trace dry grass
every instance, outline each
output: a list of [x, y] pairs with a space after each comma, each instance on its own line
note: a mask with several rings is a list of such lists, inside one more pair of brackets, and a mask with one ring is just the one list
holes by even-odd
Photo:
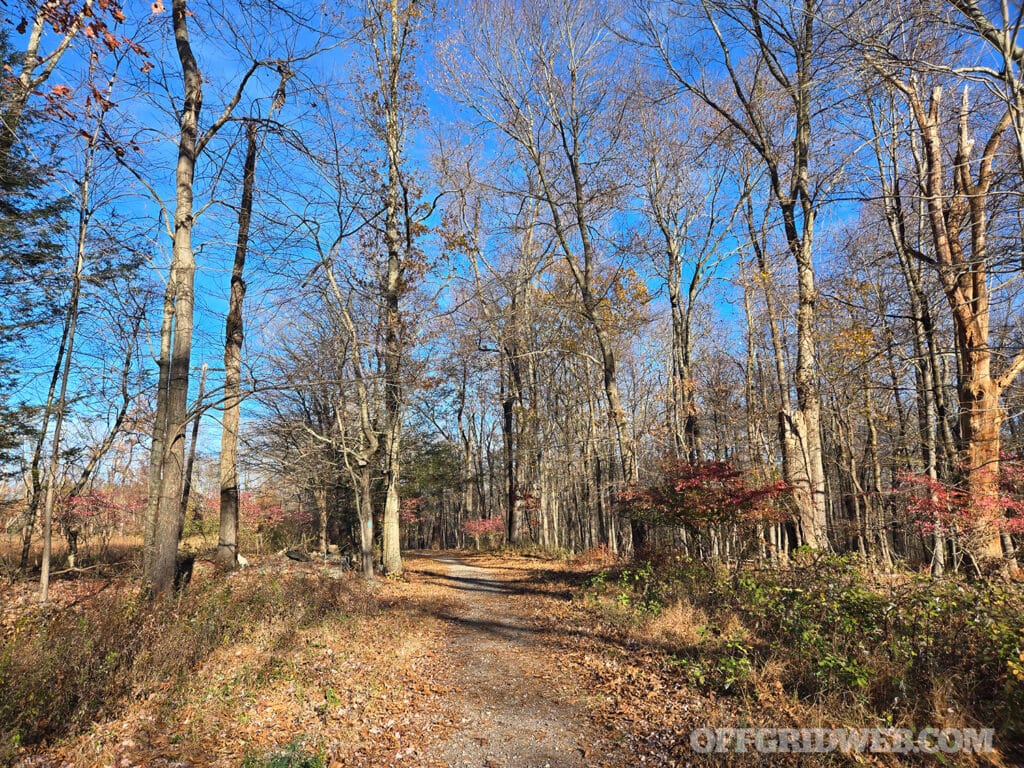
[[0, 655], [0, 763], [12, 757], [11, 750], [79, 733], [93, 722], [116, 715], [133, 700], [176, 691], [212, 658], [235, 644], [271, 650], [293, 643], [298, 633], [328, 618], [363, 616], [376, 611], [376, 601], [359, 580], [330, 580], [312, 572], [286, 572], [274, 574], [237, 573], [229, 579], [199, 578], [186, 593], [171, 601], [150, 603], [142, 598], [137, 587], [128, 580], [65, 583], [55, 590], [55, 601], [43, 608], [22, 600], [21, 608], [6, 616]]
[[[79, 569], [94, 568], [123, 571], [136, 568], [141, 561], [142, 538], [135, 536], [113, 536], [107, 539], [83, 539], [79, 545], [76, 565]], [[18, 574], [22, 548], [20, 536], [5, 534], [0, 537], [0, 572], [6, 573], [11, 580], [24, 574]], [[51, 557], [51, 568], [56, 572], [62, 572], [68, 569], [68, 545], [62, 536], [54, 536]], [[30, 575], [38, 575], [41, 566], [43, 545], [37, 536], [30, 547], [28, 562]]]
[[252, 558], [252, 567], [225, 577], [201, 561], [186, 593], [167, 603], [150, 604], [138, 599], [138, 585], [133, 579], [85, 577], [54, 583], [52, 604], [44, 611], [35, 605], [33, 584], [23, 583], [0, 624], [0, 765], [162, 765], [182, 763], [225, 767], [279, 765], [273, 757], [288, 754], [312, 756], [308, 765], [355, 766], [392, 765], [399, 750], [415, 765], [422, 744], [442, 738], [451, 724], [451, 664], [444, 654], [446, 624], [436, 617], [452, 613], [436, 586], [422, 579], [364, 581], [359, 575], [269, 556]]
[[671, 605], [664, 609], [649, 622], [648, 628], [655, 639], [663, 642], [667, 645], [692, 645], [700, 642], [703, 630], [708, 626], [708, 617], [702, 609], [696, 607], [686, 600], [678, 600]]

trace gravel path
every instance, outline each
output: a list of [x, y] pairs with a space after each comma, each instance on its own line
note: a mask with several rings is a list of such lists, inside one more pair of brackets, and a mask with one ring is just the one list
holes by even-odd
[[452, 556], [435, 556], [427, 562], [437, 567], [420, 572], [453, 592], [455, 610], [444, 618], [450, 625], [447, 651], [462, 693], [455, 711], [454, 732], [435, 759], [454, 768], [570, 768], [594, 764], [595, 752], [607, 758], [607, 747], [597, 730], [588, 721], [585, 712], [559, 680], [556, 653], [532, 627], [529, 616], [547, 596], [535, 596], [485, 570]]

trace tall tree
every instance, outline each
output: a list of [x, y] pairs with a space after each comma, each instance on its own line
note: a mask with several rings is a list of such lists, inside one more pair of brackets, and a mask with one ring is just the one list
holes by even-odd
[[960, 440], [967, 489], [981, 529], [979, 542], [975, 543], [977, 553], [984, 558], [999, 558], [1003, 554], [998, 522], [1004, 512], [998, 507], [1001, 431], [1004, 415], [1000, 397], [1024, 369], [1024, 352], [1020, 352], [999, 371], [993, 370], [989, 274], [993, 257], [989, 252], [990, 201], [995, 179], [997, 153], [1012, 119], [1010, 110], [1005, 110], [987, 136], [975, 171], [971, 166], [975, 141], [971, 131], [968, 92], [965, 87], [959, 110], [953, 162], [948, 178], [945, 163], [946, 144], [940, 134], [943, 116], [941, 87], [936, 86], [926, 100], [916, 87], [901, 83], [920, 131], [925, 157], [924, 189], [936, 268], [953, 315], [960, 358], [958, 385]]
[[172, 225], [172, 256], [164, 301], [158, 361], [157, 399], [151, 453], [151, 461], [144, 541], [144, 578], [153, 594], [166, 594], [173, 584], [181, 526], [180, 511], [185, 469], [185, 432], [188, 419], [188, 395], [194, 325], [196, 264], [192, 238], [196, 214], [194, 206], [194, 186], [197, 161], [211, 141], [233, 115], [255, 74], [261, 69], [273, 66], [281, 76], [279, 93], [292, 75], [288, 64], [282, 59], [259, 59], [251, 62], [218, 116], [204, 131], [200, 131], [204, 81], [191, 43], [189, 19], [192, 15], [185, 0], [172, 0], [171, 22], [183, 90], [179, 118], [177, 162], [175, 168], [175, 198]]
[[416, 0], [370, 0], [365, 7], [362, 34], [373, 72], [366, 98], [373, 111], [368, 115], [371, 128], [382, 145], [385, 163], [382, 183], [383, 213], [379, 226], [385, 258], [380, 279], [380, 295], [383, 306], [383, 379], [384, 419], [381, 446], [384, 460], [385, 496], [383, 515], [383, 566], [385, 573], [399, 575], [402, 571], [399, 518], [400, 507], [401, 443], [405, 411], [403, 362], [407, 351], [409, 325], [403, 311], [403, 302], [417, 267], [416, 239], [423, 228], [422, 220], [428, 214], [415, 209], [417, 192], [408, 161], [408, 133], [416, 118], [415, 87], [412, 52], [427, 9]]
[[[708, 105], [759, 158], [776, 208], [781, 219], [785, 242], [797, 271], [796, 362], [793, 373], [797, 408], [778, 414], [783, 437], [785, 477], [795, 489], [801, 541], [814, 548], [828, 549], [827, 500], [822, 450], [821, 407], [815, 347], [815, 289], [814, 234], [821, 198], [819, 169], [813, 168], [815, 131], [814, 115], [820, 114], [824, 72], [822, 68], [823, 25], [821, 0], [801, 0], [772, 7], [753, 0], [656, 0], [643, 5], [638, 19], [639, 35], [661, 63], [666, 73], [686, 92]], [[698, 18], [716, 53], [710, 61], [691, 45], [677, 46], [681, 36]]]
[[229, 307], [226, 322], [224, 355], [225, 373], [220, 463], [220, 515], [217, 560], [222, 568], [233, 569], [237, 562], [238, 521], [239, 501], [237, 450], [241, 402], [241, 376], [244, 327], [243, 305], [246, 291], [244, 273], [252, 214], [259, 135], [258, 124], [253, 120], [244, 121], [246, 145], [243, 167], [241, 200], [239, 206], [236, 244], [230, 284]]
[[[916, 156], [915, 182], [923, 203], [921, 229], [927, 233], [927, 249], [909, 248], [906, 255], [933, 268], [950, 309], [957, 355], [957, 379], [959, 463], [977, 527], [969, 548], [978, 559], [999, 559], [1004, 552], [998, 525], [1005, 512], [999, 505], [999, 470], [1003, 420], [1002, 395], [1024, 369], [1024, 352], [1019, 352], [999, 366], [1002, 353], [994, 349], [992, 337], [993, 305], [992, 278], [1006, 259], [1001, 237], [1019, 244], [1019, 232], [1002, 233], [1003, 200], [1024, 169], [1018, 161], [1008, 164], [1003, 156], [1007, 139], [1018, 117], [1014, 100], [1003, 94], [990, 107], [984, 98], [972, 98], [964, 77], [973, 79], [979, 74], [973, 66], [958, 69], [963, 41], [942, 24], [920, 25], [920, 17], [929, 18], [929, 7], [896, 8], [889, 14], [863, 20], [859, 46], [866, 67], [888, 88], [902, 97], [910, 113], [912, 147]], [[982, 35], [990, 45], [1001, 44], [1012, 81], [1015, 64], [1009, 30], [1017, 23], [1007, 17], [1005, 33]], [[980, 31], [986, 23], [971, 2], [954, 3]], [[958, 106], [945, 106], [943, 95], [946, 85], [963, 85]], [[942, 63], [933, 60], [938, 40], [946, 43]], [[982, 141], [975, 139], [975, 131], [982, 131]], [[879, 34], [879, 24], [885, 24], [885, 34]]]

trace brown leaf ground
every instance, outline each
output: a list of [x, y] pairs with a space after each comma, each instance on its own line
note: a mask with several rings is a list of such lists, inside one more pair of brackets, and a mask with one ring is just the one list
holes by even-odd
[[[366, 588], [352, 573], [344, 576], [356, 590], [366, 590], [373, 607], [353, 615], [330, 616], [313, 626], [291, 629], [268, 622], [266, 631], [217, 650], [198, 667], [183, 686], [159, 685], [128, 705], [116, 718], [93, 724], [89, 731], [45, 748], [23, 753], [19, 764], [75, 766], [198, 765], [229, 766], [291, 746], [306, 754], [320, 754], [330, 766], [549, 766], [616, 765], [612, 733], [591, 716], [576, 674], [558, 656], [560, 637], [539, 620], [567, 597], [546, 581], [554, 575], [543, 561], [465, 556], [410, 555], [404, 581], [379, 581]], [[266, 561], [231, 578], [261, 579], [261, 571], [286, 569], [307, 575], [318, 572], [315, 564], [301, 565]], [[55, 600], [69, 602], [89, 597], [91, 587], [79, 584], [55, 589]], [[32, 602], [28, 592], [8, 602], [13, 611]], [[201, 572], [196, 579], [215, 577]]]
[[[694, 690], [649, 628], [628, 627], [579, 597], [579, 587], [588, 574], [587, 566], [521, 555], [409, 554], [406, 579], [365, 584], [355, 575], [333, 573], [316, 564], [297, 564], [268, 558], [232, 578], [257, 582], [269, 572], [288, 571], [304, 578], [341, 579], [352, 593], [351, 608], [307, 626], [289, 627], [262, 616], [261, 631], [224, 645], [193, 670], [184, 684], [154, 684], [110, 719], [93, 724], [85, 733], [20, 754], [21, 766], [237, 766], [283, 749], [320, 756], [326, 766], [449, 766], [461, 768], [634, 768], [639, 766], [867, 764], [870, 759], [804, 755], [695, 755], [688, 745], [693, 728], [735, 726], [825, 724], [805, 721], [809, 711], [795, 712], [789, 700], [768, 690], [757, 701]], [[197, 579], [219, 578], [201, 571]]]

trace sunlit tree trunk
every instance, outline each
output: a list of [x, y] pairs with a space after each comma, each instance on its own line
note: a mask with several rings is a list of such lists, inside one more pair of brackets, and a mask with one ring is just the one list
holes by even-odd
[[243, 304], [247, 286], [243, 278], [252, 213], [258, 143], [257, 123], [250, 121], [246, 123], [246, 151], [243, 168], [242, 192], [238, 218], [238, 229], [230, 287], [229, 306], [226, 323], [224, 359], [225, 374], [220, 463], [220, 511], [218, 545], [216, 560], [223, 569], [235, 568], [238, 553], [239, 495], [237, 461], [237, 451], [240, 420], [242, 350], [244, 339], [244, 325]]
[[194, 294], [195, 260], [192, 246], [193, 206], [193, 185], [198, 146], [198, 121], [202, 105], [202, 78], [190, 44], [186, 0], [172, 0], [172, 21], [176, 46], [183, 77], [184, 97], [180, 111], [180, 130], [175, 174], [176, 192], [173, 226], [172, 259], [161, 332], [160, 378], [157, 395], [157, 416], [152, 449], [153, 461], [158, 462], [154, 487], [155, 497], [150, 499], [152, 521], [146, 528], [152, 528], [152, 554], [144, 577], [153, 595], [167, 594], [173, 584], [177, 558], [180, 504], [183, 490], [185, 437], [194, 316]]
[[386, 259], [381, 279], [381, 300], [383, 307], [383, 425], [381, 445], [384, 473], [385, 494], [382, 524], [383, 569], [386, 574], [400, 575], [403, 569], [400, 536], [400, 514], [401, 443], [404, 419], [403, 363], [406, 329], [401, 303], [405, 292], [406, 260], [411, 258], [416, 226], [409, 208], [410, 188], [403, 169], [405, 132], [410, 119], [408, 94], [402, 91], [411, 87], [405, 80], [409, 63], [410, 37], [422, 13], [413, 1], [403, 5], [399, 0], [374, 0], [368, 5], [367, 25], [376, 73], [383, 145], [386, 157], [383, 197], [383, 243]]
[[[970, 135], [967, 90], [963, 94], [952, 174], [952, 190], [948, 192], [945, 174], [945, 150], [940, 133], [941, 89], [935, 86], [927, 106], [915, 87], [898, 84], [910, 103], [922, 140], [925, 158], [924, 187], [936, 264], [953, 315], [956, 343], [960, 354], [958, 389], [960, 417], [961, 462], [979, 533], [969, 547], [974, 556], [990, 560], [1004, 557], [998, 522], [1004, 512], [998, 508], [1001, 429], [1004, 413], [1000, 400], [1002, 393], [1024, 369], [1024, 353], [1019, 354], [998, 376], [992, 369], [992, 352], [990, 344], [990, 303], [988, 281], [989, 255], [987, 251], [989, 193], [994, 180], [994, 158], [1012, 119], [1008, 110], [996, 124], [984, 146], [975, 177], [970, 165], [974, 140]], [[960, 239], [966, 234], [970, 240], [967, 247]]]

